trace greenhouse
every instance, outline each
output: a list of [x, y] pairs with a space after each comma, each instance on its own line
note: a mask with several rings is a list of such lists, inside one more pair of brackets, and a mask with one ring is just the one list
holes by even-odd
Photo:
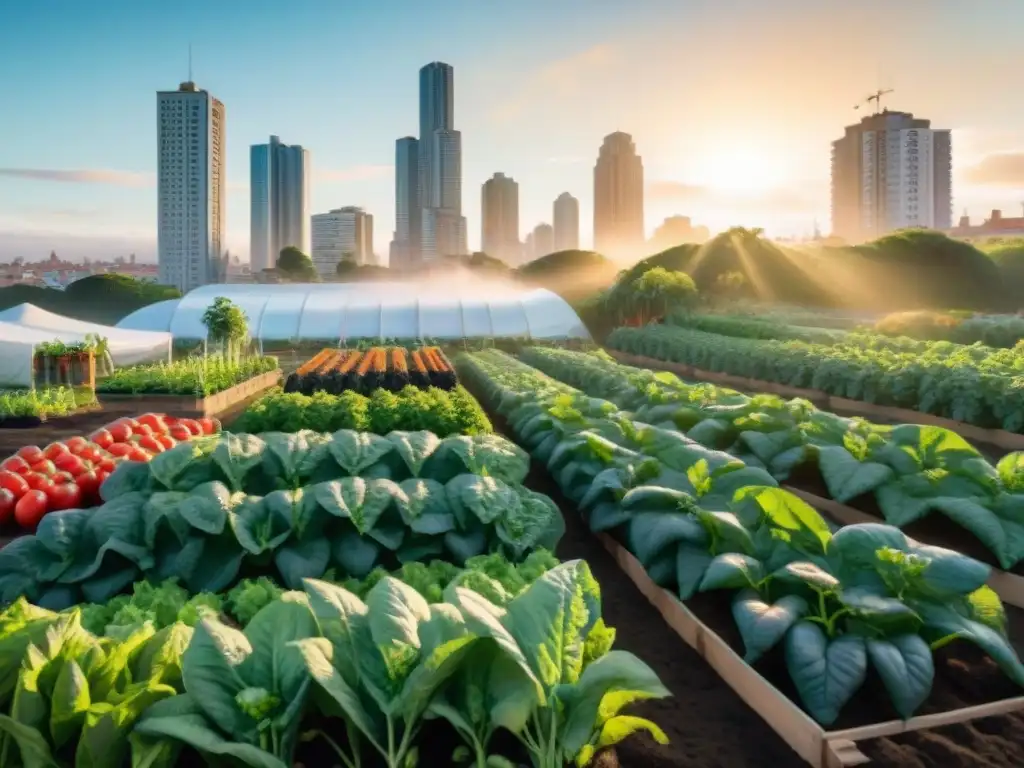
[[170, 332], [175, 340], [206, 339], [203, 314], [219, 296], [228, 298], [247, 314], [251, 339], [262, 341], [296, 341], [307, 340], [512, 338], [539, 339], [590, 338], [587, 330], [570, 305], [552, 291], [475, 279], [452, 279], [441, 284], [383, 282], [331, 284], [214, 284], [195, 289], [180, 299], [160, 302], [135, 311], [117, 324], [122, 329]]

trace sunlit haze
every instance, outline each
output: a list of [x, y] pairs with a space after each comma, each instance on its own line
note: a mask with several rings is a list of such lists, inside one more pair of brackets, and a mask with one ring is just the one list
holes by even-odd
[[521, 237], [552, 217], [552, 202], [566, 190], [580, 200], [580, 246], [593, 244], [593, 168], [603, 136], [617, 130], [631, 134], [644, 163], [646, 236], [670, 215], [684, 215], [716, 232], [734, 225], [763, 228], [770, 236], [802, 236], [829, 231], [830, 142], [870, 110], [853, 107], [878, 88], [892, 88], [883, 105], [929, 119], [936, 128], [952, 128], [954, 215], [986, 216], [995, 207], [1017, 216], [1024, 197], [1024, 101], [1017, 96], [1024, 63], [1024, 3], [1002, 0], [863, 0], [854, 4], [840, 0], [522, 0], [512, 3], [448, 0], [438, 2], [298, 0], [288, 3], [183, 0], [169, 4], [115, 0], [0, 3], [0, 71], [4, 76], [5, 103], [0, 122], [0, 259], [42, 257], [53, 248], [69, 259], [135, 253], [149, 262], [156, 257], [156, 93], [188, 80], [188, 49], [193, 46], [193, 80], [225, 104], [227, 132], [227, 248], [244, 257], [249, 253], [249, 147], [275, 135], [311, 150], [313, 172], [311, 213], [357, 204], [374, 215], [374, 251], [385, 256], [395, 223], [395, 139], [417, 133], [417, 72], [427, 61], [448, 61], [455, 69], [455, 124], [462, 133], [462, 197], [470, 250], [481, 247], [480, 185], [498, 171], [519, 183]]

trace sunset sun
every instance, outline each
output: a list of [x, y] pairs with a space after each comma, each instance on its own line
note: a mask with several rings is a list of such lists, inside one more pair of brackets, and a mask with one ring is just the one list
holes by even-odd
[[735, 193], [755, 193], [766, 192], [779, 186], [785, 181], [786, 173], [784, 163], [767, 151], [746, 147], [730, 147], [726, 146], [712, 149], [697, 159], [692, 178], [694, 182], [720, 192]]

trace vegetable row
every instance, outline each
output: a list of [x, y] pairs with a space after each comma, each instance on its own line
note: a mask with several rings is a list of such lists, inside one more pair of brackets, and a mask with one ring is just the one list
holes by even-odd
[[844, 503], [872, 497], [887, 523], [902, 528], [933, 513], [942, 515], [975, 536], [1003, 568], [1012, 568], [1024, 558], [1024, 453], [1010, 453], [994, 466], [961, 436], [943, 428], [912, 425], [882, 426], [821, 411], [805, 400], [786, 400], [774, 395], [749, 396], [709, 384], [686, 384], [670, 373], [659, 373], [618, 364], [607, 355], [536, 349], [522, 352], [522, 359], [548, 374], [595, 395], [607, 398], [639, 419], [678, 429], [697, 443], [732, 454], [749, 465], [767, 469], [776, 480], [820, 478], [832, 499]]
[[278, 369], [278, 358], [267, 356], [245, 356], [238, 358], [209, 356], [205, 357], [192, 357], [170, 363], [158, 363], [119, 368], [97, 385], [97, 392], [112, 394], [148, 394], [209, 396], [225, 390], [251, 379]]
[[737, 338], [669, 326], [616, 329], [607, 339], [608, 346], [628, 353], [686, 364], [704, 369], [822, 391], [837, 396], [883, 405], [907, 408], [988, 428], [1000, 428], [1013, 432], [1024, 432], [1024, 399], [1020, 398], [1024, 381], [1024, 355], [1015, 350], [960, 346], [947, 342], [918, 342], [908, 339], [892, 339], [879, 335], [849, 334], [840, 342], [829, 344]]
[[9, 527], [13, 524], [24, 530], [33, 531], [43, 516], [52, 511], [95, 506], [100, 500], [99, 489], [121, 461], [146, 462], [156, 455], [203, 434], [212, 435], [221, 428], [215, 419], [178, 419], [164, 414], [148, 413], [136, 419], [126, 417], [115, 421], [87, 437], [77, 436], [42, 447], [27, 445], [0, 463], [0, 526]]
[[410, 352], [404, 347], [373, 347], [364, 351], [349, 349], [323, 349], [287, 377], [284, 388], [286, 392], [298, 392], [309, 395], [322, 390], [336, 395], [349, 390], [369, 395], [379, 387], [395, 393], [409, 386], [424, 388], [429, 387], [449, 390], [458, 385], [455, 372], [444, 353], [437, 347], [423, 347]]
[[472, 589], [473, 580], [456, 578], [446, 586], [441, 601], [431, 604], [413, 588], [390, 576], [383, 577], [361, 598], [342, 587], [320, 580], [304, 579], [301, 591], [283, 593], [257, 611], [242, 631], [208, 615], [192, 628], [179, 620], [158, 631], [151, 622], [119, 639], [100, 639], [83, 628], [81, 608], [58, 615], [19, 600], [0, 616], [0, 703], [9, 714], [0, 715], [0, 751], [4, 765], [120, 768], [130, 757], [132, 765], [169, 766], [202, 758], [261, 768], [288, 768], [318, 741], [348, 768], [363, 765], [364, 750], [372, 750], [388, 768], [412, 766], [429, 746], [419, 733], [431, 718], [450, 722], [463, 742], [444, 763], [469, 762], [477, 768], [514, 765], [507, 757], [491, 752], [492, 736], [503, 731], [513, 733], [520, 747], [516, 762], [525, 757], [537, 768], [561, 768], [567, 760], [584, 766], [598, 749], [642, 729], [664, 742], [664, 734], [651, 722], [619, 712], [628, 702], [669, 695], [652, 670], [630, 653], [611, 650], [615, 633], [601, 621], [600, 590], [583, 561], [556, 565], [498, 604]]
[[397, 393], [378, 388], [368, 397], [349, 390], [337, 396], [320, 391], [308, 396], [298, 393], [286, 393], [279, 389], [273, 390], [246, 408], [233, 426], [238, 431], [258, 433], [268, 431], [293, 431], [308, 429], [333, 432], [343, 428], [384, 434], [396, 430], [416, 431], [427, 430], [442, 436], [453, 434], [479, 434], [493, 431], [479, 403], [461, 386], [448, 391], [432, 387], [428, 389], [408, 387]]
[[27, 417], [43, 418], [53, 416], [64, 416], [75, 412], [79, 406], [75, 391], [70, 387], [42, 387], [29, 390], [0, 390], [0, 424], [5, 420]]
[[454, 436], [442, 440], [429, 433], [391, 433], [387, 437], [344, 431], [333, 434], [313, 433], [222, 434], [183, 444], [153, 458], [149, 463], [124, 463], [101, 486], [102, 507], [53, 512], [43, 517], [34, 535], [17, 538], [0, 551], [0, 603], [6, 604], [23, 595], [46, 608], [61, 609], [83, 602], [101, 602], [112, 598], [144, 575], [155, 582], [175, 577], [192, 592], [221, 591], [244, 575], [272, 575], [291, 589], [334, 568], [341, 577], [364, 577], [376, 566], [439, 558], [461, 564], [473, 556], [498, 551], [518, 561], [537, 548], [553, 549], [565, 529], [561, 513], [550, 499], [521, 485], [529, 467], [526, 455], [509, 441], [495, 436]]
[[851, 525], [834, 533], [816, 511], [778, 486], [771, 474], [687, 438], [681, 432], [635, 421], [609, 401], [590, 397], [501, 352], [483, 352], [458, 358], [459, 372], [507, 422], [518, 441], [546, 466], [568, 498], [578, 504], [591, 530], [613, 534], [637, 557], [653, 580], [687, 600], [699, 591], [730, 591], [733, 612], [750, 664], [770, 652], [781, 653], [805, 709], [823, 725], [831, 725], [865, 682], [870, 667], [879, 675], [899, 716], [910, 717], [929, 696], [935, 677], [933, 650], [954, 641], [970, 641], [990, 656], [1016, 684], [1024, 685], [1024, 669], [1007, 637], [1005, 612], [996, 594], [984, 585], [992, 569], [955, 551], [918, 544], [894, 527], [881, 524]]

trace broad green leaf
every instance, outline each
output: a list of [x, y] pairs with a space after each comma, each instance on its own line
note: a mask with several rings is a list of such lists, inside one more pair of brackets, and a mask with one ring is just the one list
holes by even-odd
[[691, 599], [697, 592], [708, 568], [715, 557], [701, 547], [684, 543], [678, 546], [675, 555], [675, 577], [679, 598], [684, 601]]
[[839, 581], [836, 577], [814, 564], [807, 562], [792, 562], [772, 574], [773, 579], [792, 585], [805, 585], [818, 592], [827, 592], [839, 588]]
[[229, 516], [231, 527], [241, 547], [250, 554], [257, 555], [273, 551], [287, 540], [292, 531], [290, 519], [278, 514], [267, 505], [265, 498], [251, 496], [244, 499], [234, 507]]
[[747, 587], [755, 587], [765, 576], [763, 565], [760, 561], [751, 556], [737, 553], [726, 553], [715, 557], [708, 565], [700, 584], [699, 591], [703, 592], [718, 589], [741, 589]]
[[930, 694], [934, 677], [934, 666], [931, 647], [917, 634], [906, 634], [883, 639], [867, 639], [866, 644], [869, 659], [881, 678], [898, 713], [905, 719], [909, 719]]
[[383, 547], [368, 537], [362, 536], [354, 530], [350, 530], [335, 535], [332, 545], [332, 554], [334, 561], [338, 563], [344, 573], [355, 578], [364, 578], [372, 571], [378, 560]]
[[334, 459], [348, 476], [358, 476], [386, 455], [394, 450], [394, 444], [384, 437], [367, 432], [359, 432], [351, 430], [341, 430], [332, 434], [329, 450]]
[[175, 696], [175, 690], [169, 686], [149, 683], [134, 687], [127, 692], [125, 697], [111, 707], [94, 707], [89, 711], [77, 745], [75, 760], [76, 768], [121, 768], [129, 749], [128, 734], [142, 713], [155, 703]]
[[810, 554], [818, 554], [824, 552], [832, 536], [829, 526], [815, 510], [795, 495], [779, 488], [763, 487], [749, 487], [738, 492], [736, 500], [741, 502], [746, 499], [755, 500], [762, 511], [766, 524], [789, 534], [794, 545], [805, 550]]
[[818, 449], [818, 459], [821, 472], [832, 498], [842, 503], [872, 491], [893, 477], [894, 473], [892, 468], [886, 465], [870, 461], [860, 462], [843, 446], [825, 446]]
[[365, 535], [373, 529], [395, 497], [401, 495], [401, 490], [396, 484], [388, 480], [378, 479], [368, 481], [358, 477], [350, 477], [339, 480], [318, 484], [311, 489], [319, 505], [327, 512], [337, 517], [349, 519], [359, 534]]
[[409, 432], [405, 431], [393, 431], [385, 437], [394, 445], [395, 451], [405, 464], [411, 476], [416, 477], [421, 476], [421, 471], [426, 461], [440, 445], [441, 441], [437, 436], [428, 431]]
[[626, 545], [642, 564], [647, 565], [664, 552], [669, 552], [678, 545], [685, 544], [693, 547], [706, 549], [710, 542], [707, 532], [698, 520], [686, 513], [670, 513], [653, 512], [635, 514], [627, 526]]
[[852, 635], [845, 635], [830, 640], [820, 626], [804, 620], [794, 625], [786, 635], [785, 651], [787, 667], [804, 705], [813, 718], [827, 727], [836, 721], [841, 710], [863, 684], [867, 670], [867, 657], [864, 638]]
[[289, 703], [299, 696], [307, 677], [305, 666], [297, 649], [291, 644], [295, 641], [319, 635], [319, 631], [313, 614], [303, 593], [287, 592], [280, 598], [261, 609], [247, 626], [244, 633], [253, 650], [237, 668], [239, 677], [250, 687], [263, 688]]
[[990, 656], [1007, 675], [1019, 685], [1024, 686], [1024, 668], [1014, 649], [1006, 637], [985, 624], [969, 619], [960, 614], [951, 606], [930, 602], [920, 602], [913, 605], [923, 620], [926, 627], [936, 631], [941, 636], [955, 635], [974, 644]]
[[256, 733], [256, 722], [240, 710], [235, 698], [247, 687], [238, 670], [254, 651], [246, 635], [215, 620], [206, 618], [195, 629], [192, 640], [182, 659], [182, 674], [185, 688], [206, 716], [225, 731], [242, 740], [252, 740]]
[[328, 568], [331, 557], [330, 541], [326, 538], [322, 537], [288, 542], [274, 552], [274, 562], [281, 576], [283, 585], [290, 589], [300, 589], [304, 578], [314, 578], [322, 576]]
[[161, 630], [148, 640], [131, 663], [132, 679], [137, 682], [145, 682], [162, 683], [177, 688], [182, 688], [182, 658], [191, 641], [194, 629], [180, 622], [176, 622]]
[[[466, 474], [452, 479], [445, 487], [452, 509], [456, 511], [456, 516], [460, 517], [458, 512], [462, 507], [472, 512], [476, 519], [485, 524], [490, 524], [501, 518], [508, 518], [521, 514], [522, 501], [516, 490], [503, 482], [492, 477]], [[467, 525], [463, 514], [463, 526]]]
[[0, 732], [4, 737], [12, 740], [21, 757], [21, 762], [24, 768], [60, 768], [58, 763], [54, 760], [48, 744], [46, 740], [38, 729], [23, 725], [5, 714], [0, 714]]
[[772, 604], [767, 603], [754, 590], [744, 590], [732, 602], [732, 612], [745, 647], [744, 660], [751, 665], [778, 643], [786, 634], [792, 626], [809, 612], [809, 606], [806, 600], [796, 595], [785, 595]]
[[212, 454], [213, 460], [223, 474], [227, 486], [233, 491], [244, 491], [247, 477], [254, 470], [261, 465], [266, 447], [265, 443], [256, 435], [223, 433], [218, 439]]
[[77, 734], [85, 721], [87, 711], [92, 703], [89, 688], [89, 681], [75, 659], [68, 659], [61, 667], [54, 686], [50, 710], [50, 733], [55, 747], [59, 749]]
[[849, 588], [841, 591], [838, 598], [857, 620], [888, 635], [892, 635], [902, 632], [915, 632], [919, 630], [922, 622], [914, 610], [898, 599], [863, 588]]
[[830, 541], [828, 551], [829, 555], [838, 555], [843, 565], [850, 568], [866, 569], [873, 570], [877, 565], [878, 560], [877, 555], [878, 550], [888, 548], [904, 551], [909, 547], [909, 540], [897, 527], [877, 523], [868, 523], [843, 526], [835, 533]]
[[233, 758], [249, 768], [290, 768], [285, 762], [251, 744], [228, 740], [211, 728], [205, 719], [200, 715], [181, 715], [174, 717], [148, 718], [137, 724], [136, 729], [140, 735], [173, 739], [193, 747], [203, 753], [219, 757]]

